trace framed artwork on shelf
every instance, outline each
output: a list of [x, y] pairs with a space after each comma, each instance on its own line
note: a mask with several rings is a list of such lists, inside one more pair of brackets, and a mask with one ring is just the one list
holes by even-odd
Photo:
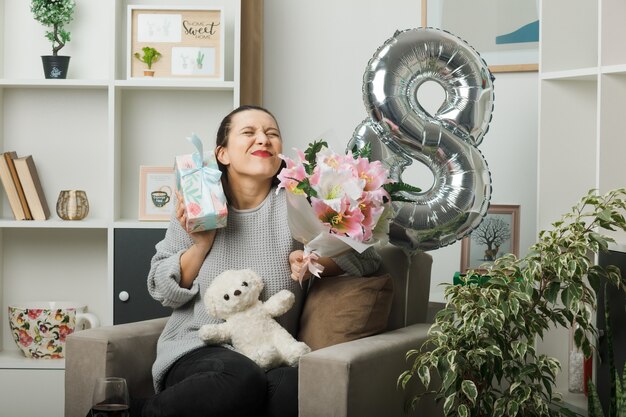
[[175, 189], [175, 174], [172, 166], [140, 166], [139, 197], [139, 220], [162, 221], [166, 221], [170, 219], [171, 211], [173, 210], [172, 199], [172, 195]]
[[217, 7], [208, 8], [175, 6], [147, 6], [129, 5], [127, 20], [127, 78], [143, 78], [151, 57], [146, 55], [154, 55], [154, 51], [146, 53], [145, 48], [151, 48], [160, 54], [151, 63], [152, 77], [165, 78], [206, 78], [220, 81], [224, 81], [224, 17], [223, 8]]
[[480, 270], [482, 266], [488, 265], [509, 252], [519, 257], [519, 229], [520, 205], [491, 205], [482, 222], [467, 236], [462, 239], [460, 272], [464, 273], [469, 269]]
[[539, 3], [535, 0], [472, 0], [470, 8], [466, 0], [422, 0], [422, 6], [421, 13], [422, 17], [421, 26], [439, 28], [448, 31], [466, 41], [477, 50], [493, 72], [537, 71], [539, 59]]

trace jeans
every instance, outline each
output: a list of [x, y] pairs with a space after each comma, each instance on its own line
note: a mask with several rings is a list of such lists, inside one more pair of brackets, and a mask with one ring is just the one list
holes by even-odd
[[205, 346], [184, 356], [175, 363], [166, 376], [164, 390], [144, 402], [141, 417], [262, 417], [298, 417], [298, 368], [286, 367], [278, 368], [265, 372], [246, 356], [221, 346]]

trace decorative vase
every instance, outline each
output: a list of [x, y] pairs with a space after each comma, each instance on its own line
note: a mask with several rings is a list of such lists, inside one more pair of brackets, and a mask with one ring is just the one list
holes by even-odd
[[62, 190], [57, 201], [56, 210], [59, 217], [65, 220], [81, 220], [85, 218], [89, 211], [89, 206], [86, 192], [81, 190]]
[[585, 358], [581, 349], [576, 346], [574, 339], [576, 330], [579, 327], [577, 323], [574, 323], [569, 330], [570, 333], [569, 338], [568, 389], [572, 393], [584, 393], [584, 384], [585, 380], [584, 375]]
[[70, 56], [41, 56], [44, 70], [44, 74], [46, 79], [66, 79], [69, 64]]

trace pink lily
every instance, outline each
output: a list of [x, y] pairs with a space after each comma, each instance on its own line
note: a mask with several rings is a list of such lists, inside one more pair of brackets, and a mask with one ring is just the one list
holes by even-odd
[[350, 208], [350, 200], [347, 198], [342, 198], [340, 206], [340, 210], [335, 210], [319, 198], [311, 198], [311, 205], [320, 221], [329, 227], [331, 232], [344, 235], [352, 238], [358, 241], [363, 241], [363, 232], [362, 223], [364, 219], [364, 215], [358, 207], [354, 208]]

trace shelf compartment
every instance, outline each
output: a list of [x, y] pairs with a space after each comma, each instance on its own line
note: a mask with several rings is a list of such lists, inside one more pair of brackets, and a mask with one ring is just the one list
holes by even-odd
[[[600, 192], [604, 193], [612, 189], [626, 187], [626, 177], [620, 169], [626, 160], [626, 143], [624, 136], [623, 100], [626, 95], [626, 74], [616, 74], [602, 75], [600, 86], [601, 90], [600, 115], [600, 129], [598, 167], [598, 187]], [[618, 242], [626, 242], [626, 233], [622, 231], [606, 231], [605, 233], [612, 237]]]
[[[108, 255], [108, 231], [103, 229], [12, 229], [2, 229], [0, 243], [3, 249], [1, 262], [3, 266], [3, 291], [0, 308], [5, 312], [10, 304], [32, 301], [70, 301], [87, 304], [89, 312], [96, 314], [103, 324], [110, 323], [110, 299], [106, 296], [109, 292], [107, 277]], [[8, 320], [4, 319], [0, 325], [2, 329], [2, 351], [10, 351], [16, 348], [10, 330]]]
[[[77, 189], [86, 190], [90, 206], [89, 217], [96, 219], [112, 218], [109, 206], [110, 197], [108, 191], [110, 164], [107, 142], [108, 120], [107, 112], [108, 98], [108, 89], [49, 89], [12, 88], [3, 90], [3, 121], [4, 127], [2, 148], [6, 151], [16, 151], [19, 156], [32, 155], [37, 169], [51, 215], [50, 219], [58, 219], [55, 208], [60, 190]], [[6, 220], [11, 217], [11, 211], [3, 192], [3, 216]], [[81, 117], [71, 117], [79, 112]]]
[[[541, 90], [540, 101], [540, 116], [539, 125], [540, 133], [538, 166], [540, 179], [538, 197], [541, 209], [538, 215], [538, 230], [550, 228], [550, 224], [560, 218], [562, 213], [568, 212], [573, 205], [590, 189], [596, 187], [596, 171], [595, 156], [597, 152], [597, 80], [585, 81], [541, 80], [540, 85]], [[546, 175], [550, 171], [553, 175]]]
[[[139, 203], [139, 169], [140, 165], [165, 166], [173, 166], [175, 156], [194, 152], [195, 148], [186, 138], [195, 133], [200, 137], [206, 150], [212, 149], [215, 145], [215, 135], [222, 117], [233, 109], [233, 93], [228, 91], [139, 90], [116, 90], [116, 100], [120, 101], [119, 110], [120, 116], [116, 119], [119, 123], [119, 135], [116, 139], [116, 154], [120, 154], [119, 163], [116, 168], [116, 185], [117, 217], [124, 219], [137, 219]], [[166, 117], [154, 117], [155, 114], [168, 116]]]
[[[71, 56], [68, 72], [68, 79], [110, 79], [112, 74], [112, 49], [109, 44], [113, 38], [114, 25], [112, 25], [115, 0], [76, 0], [76, 6], [73, 20], [67, 27], [73, 38], [58, 54]], [[33, 18], [30, 8], [30, 2], [22, 0], [4, 0], [5, 16], [2, 27], [0, 38], [4, 38], [4, 71], [0, 76], [9, 79], [45, 79], [40, 55], [51, 55], [51, 45], [44, 35], [46, 28]], [[19, 42], [8, 42], [17, 36], [19, 36]]]
[[[577, 0], [573, 2], [569, 0], [543, 0], [541, 18], [541, 62], [542, 72], [559, 71], [592, 67], [598, 67], [598, 2]], [[575, 13], [564, 13], [564, 10], [576, 10]]]

